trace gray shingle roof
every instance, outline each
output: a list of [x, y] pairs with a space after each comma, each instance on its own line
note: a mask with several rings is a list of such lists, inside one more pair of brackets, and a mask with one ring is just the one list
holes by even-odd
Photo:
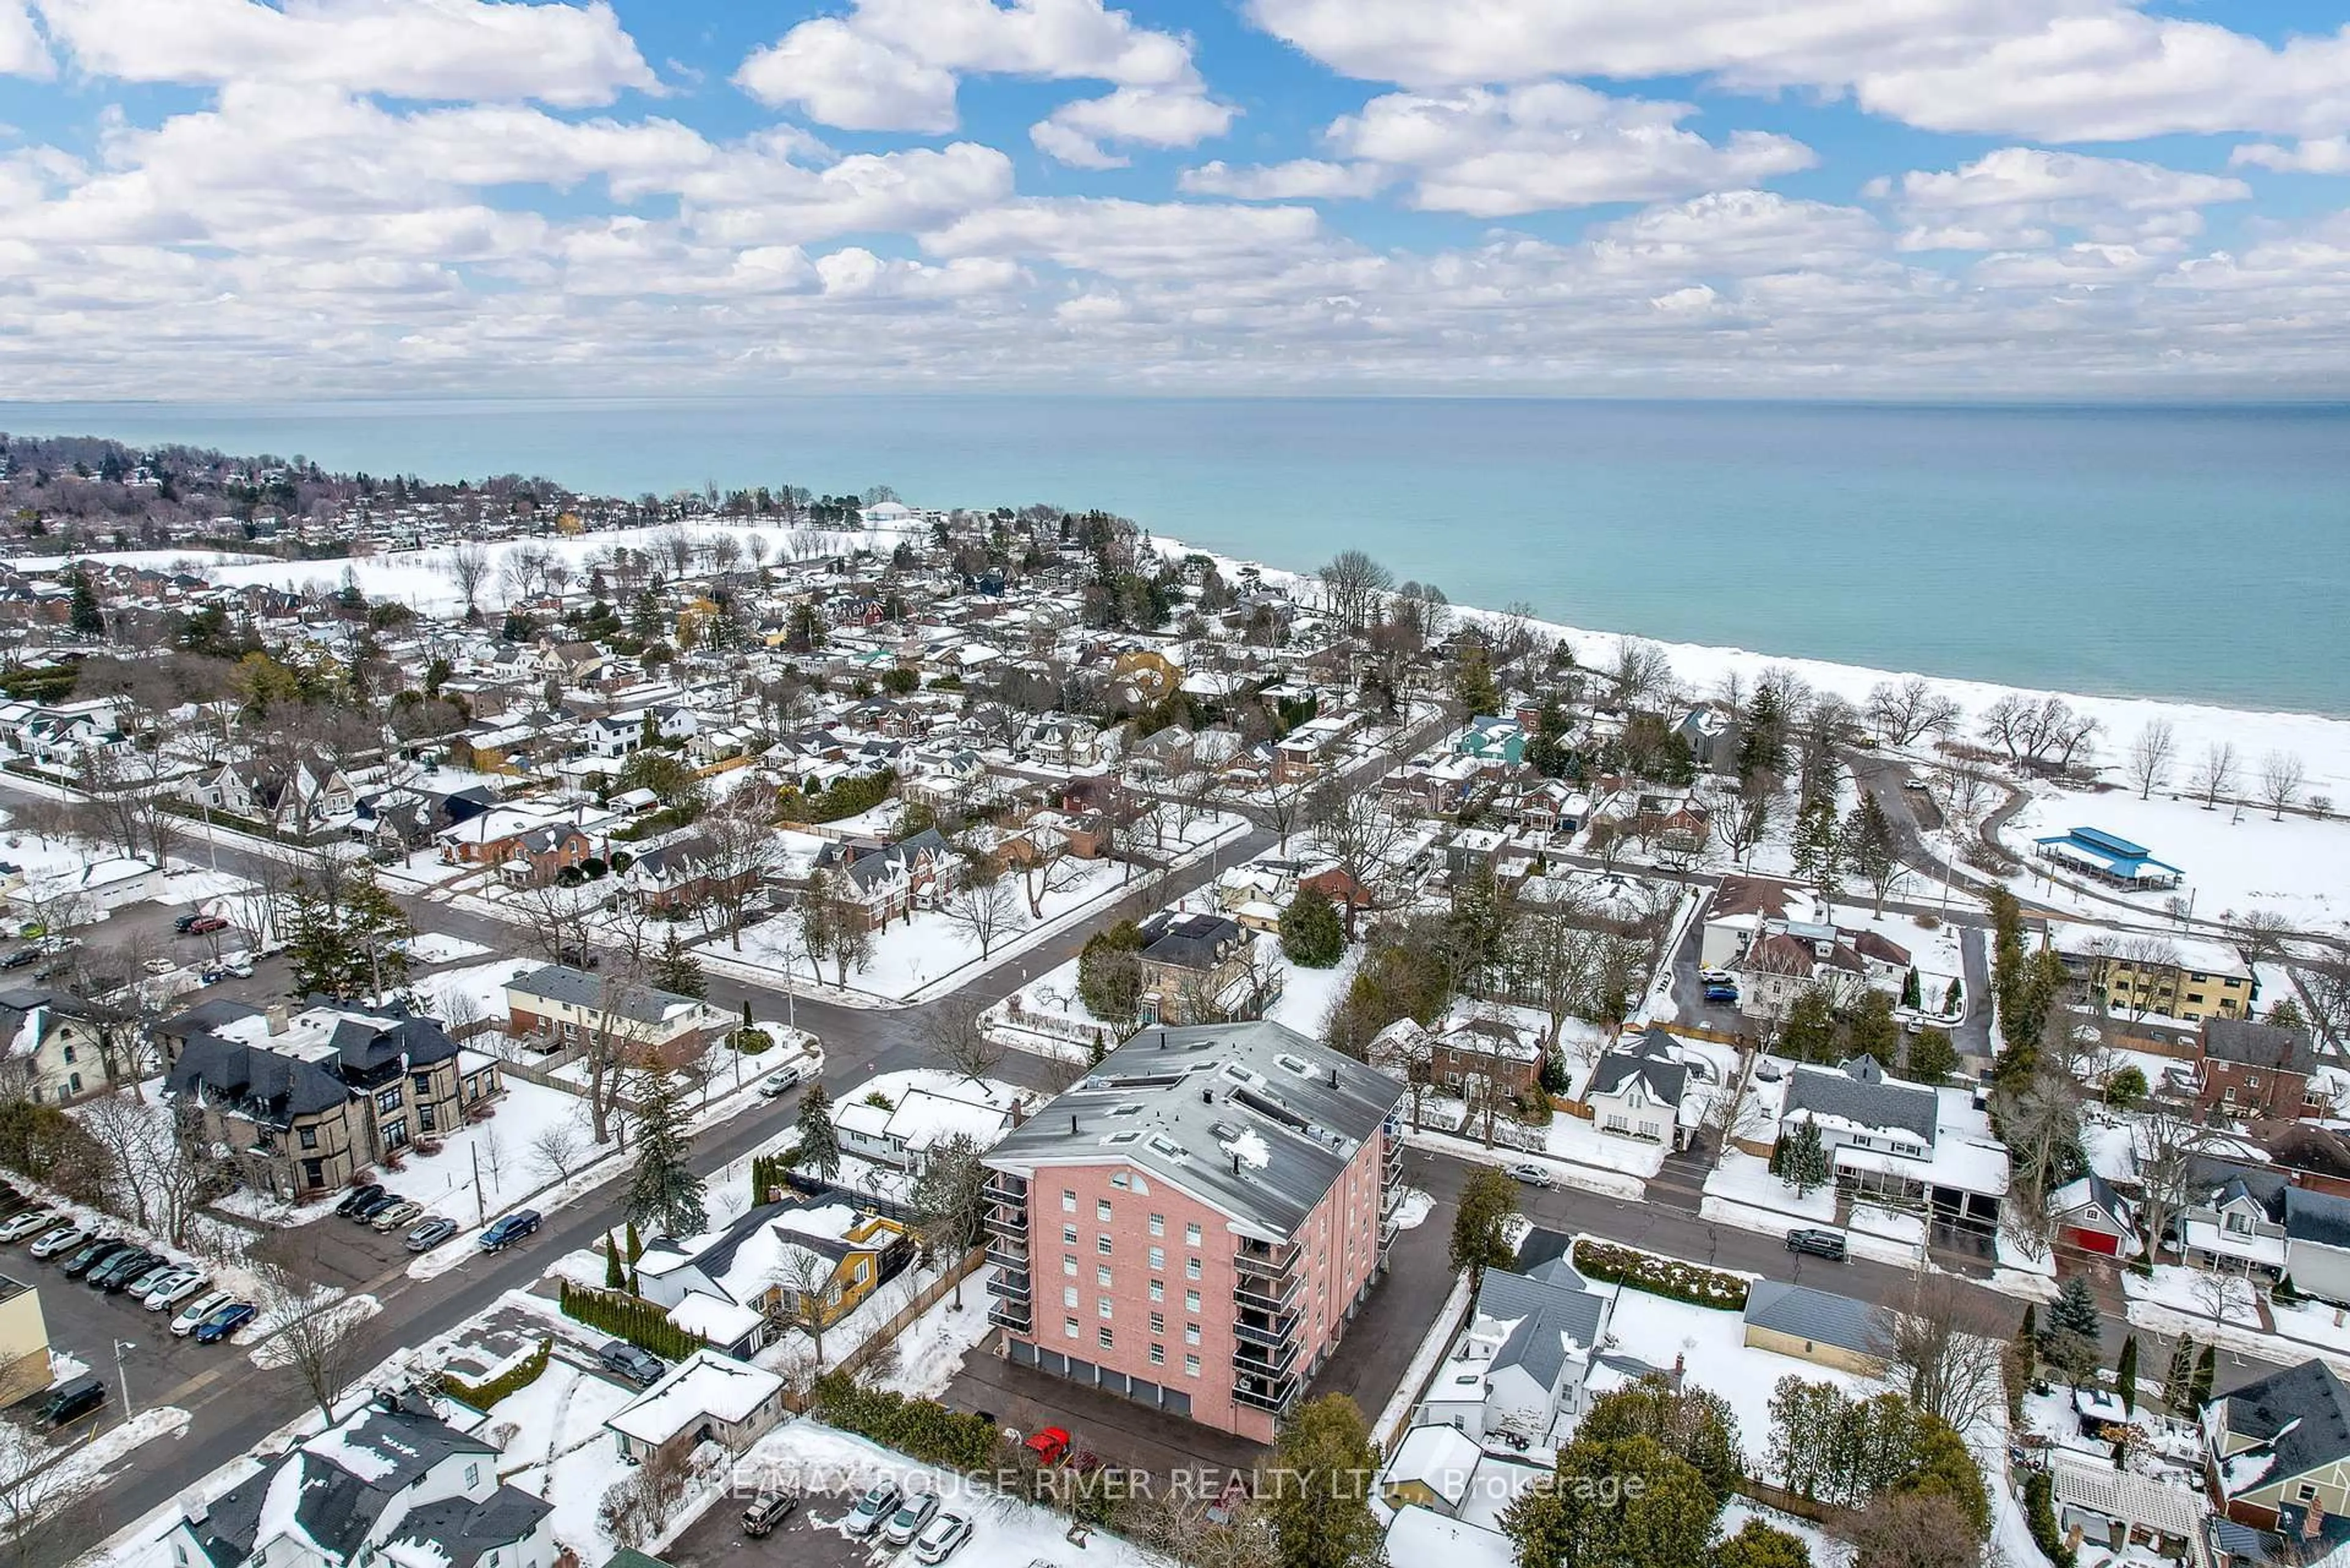
[[2350, 1251], [2350, 1199], [2289, 1185], [2282, 1192], [2282, 1222], [2290, 1240]]
[[1688, 1070], [1679, 1059], [1678, 1048], [1664, 1031], [1650, 1029], [1630, 1045], [1620, 1045], [1602, 1057], [1595, 1066], [1587, 1094], [1617, 1094], [1627, 1081], [1636, 1077], [1645, 1080], [1651, 1097], [1667, 1106], [1678, 1106], [1685, 1090]]
[[2278, 1462], [2268, 1470], [2270, 1479], [2284, 1479], [2350, 1458], [2350, 1390], [2324, 1362], [2314, 1359], [2245, 1385], [2220, 1397], [2229, 1432], [2272, 1448]]
[[1544, 1266], [1549, 1278], [1536, 1278], [1490, 1268], [1485, 1273], [1478, 1294], [1478, 1315], [1502, 1321], [1516, 1320], [1516, 1325], [1493, 1357], [1492, 1367], [1520, 1366], [1545, 1388], [1554, 1387], [1566, 1358], [1568, 1342], [1587, 1352], [1595, 1347], [1607, 1299], [1583, 1287], [1580, 1276], [1561, 1262]]
[[1399, 1082], [1276, 1023], [1252, 1022], [1142, 1031], [1107, 1055], [1092, 1072], [993, 1147], [987, 1165], [1025, 1176], [1057, 1163], [1098, 1163], [1123, 1158], [1274, 1237], [1288, 1237], [1313, 1210], [1364, 1142], [1375, 1137], [1405, 1092]]
[[1935, 1091], [1919, 1085], [1863, 1081], [1875, 1064], [1864, 1056], [1838, 1070], [1808, 1065], [1798, 1066], [1791, 1076], [1784, 1101], [1784, 1112], [1807, 1111], [1818, 1116], [1835, 1116], [1863, 1127], [1904, 1129], [1917, 1134], [1929, 1148], [1935, 1142], [1939, 1102]]
[[568, 966], [545, 965], [518, 974], [507, 983], [517, 991], [596, 1012], [609, 1011], [614, 1016], [647, 1023], [660, 1023], [672, 1006], [693, 1003], [693, 999], [613, 977], [604, 977]]
[[1870, 1303], [1806, 1287], [1763, 1280], [1752, 1283], [1743, 1321], [1749, 1325], [1869, 1355], [1879, 1355], [1877, 1311]]
[[2203, 1022], [2203, 1046], [2208, 1056], [2236, 1064], [2280, 1068], [2306, 1075], [2314, 1068], [2314, 1056], [2310, 1037], [2306, 1031], [2239, 1019], [2212, 1017]]

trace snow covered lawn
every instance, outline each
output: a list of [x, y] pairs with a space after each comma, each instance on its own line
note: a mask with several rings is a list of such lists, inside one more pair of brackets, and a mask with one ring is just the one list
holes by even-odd
[[993, 1273], [993, 1265], [983, 1265], [962, 1281], [962, 1300], [958, 1311], [954, 1291], [950, 1290], [893, 1341], [894, 1368], [876, 1380], [877, 1386], [912, 1397], [938, 1397], [958, 1374], [964, 1355], [984, 1339], [989, 1332], [987, 1282]]
[[[1555, 1179], [1564, 1185], [1619, 1199], [1638, 1200], [1646, 1193], [1644, 1177], [1622, 1166], [1575, 1163], [1565, 1158], [1555, 1158], [1550, 1165]], [[1411, 1132], [1407, 1122], [1404, 1136], [1407, 1144], [1438, 1150], [1459, 1158], [1493, 1166], [1503, 1166], [1525, 1160], [1530, 1151], [1499, 1144], [1491, 1149], [1482, 1147], [1480, 1138], [1435, 1130], [1432, 1123], [1426, 1131]], [[1611, 1145], [1624, 1141], [1609, 1139]], [[1654, 1174], [1653, 1165], [1646, 1174]]]
[[1362, 943], [1349, 944], [1336, 967], [1323, 970], [1305, 969], [1281, 959], [1284, 993], [1266, 1016], [1315, 1040], [1322, 1037], [1323, 1024], [1334, 1003], [1343, 995], [1354, 979], [1367, 950]]
[[1799, 1197], [1794, 1189], [1772, 1173], [1767, 1159], [1734, 1148], [1725, 1149], [1702, 1187], [1705, 1197], [1763, 1210], [1801, 1222], [1805, 1220], [1825, 1224], [1834, 1222], [1837, 1197], [1832, 1184], [1824, 1184]]
[[2315, 1301], [2287, 1302], [2272, 1300], [2271, 1309], [2279, 1336], [2321, 1346], [2350, 1358], [2350, 1311]]
[[[857, 1494], [885, 1477], [910, 1490], [930, 1490], [943, 1499], [943, 1511], [962, 1514], [975, 1524], [973, 1538], [952, 1560], [957, 1568], [1025, 1568], [1035, 1562], [1055, 1564], [1073, 1560], [1064, 1516], [981, 1488], [958, 1473], [935, 1469], [845, 1432], [804, 1418], [789, 1420], [763, 1438], [735, 1465], [736, 1490], [770, 1485], [799, 1489], [806, 1500], [802, 1507], [811, 1529], [836, 1531], [848, 1516]], [[1082, 1555], [1094, 1568], [1172, 1568], [1168, 1561], [1107, 1533], [1094, 1532]], [[884, 1555], [877, 1547], [865, 1554]]]
[[478, 957], [489, 951], [489, 947], [439, 932], [419, 932], [407, 942], [407, 950], [411, 961], [420, 964], [439, 964]]
[[608, 1489], [629, 1473], [603, 1422], [634, 1397], [629, 1391], [558, 1356], [550, 1357], [546, 1372], [527, 1387], [498, 1403], [489, 1413], [484, 1433], [503, 1447], [499, 1468], [502, 1480], [554, 1504], [553, 1530], [558, 1547], [572, 1547], [584, 1563], [608, 1561], [618, 1545], [605, 1534], [598, 1521], [598, 1506]]
[[[1626, 1289], [1609, 1322], [1610, 1355], [1633, 1357], [1651, 1368], [1670, 1372], [1678, 1356], [1686, 1356], [1687, 1382], [1719, 1394], [1735, 1412], [1749, 1468], [1760, 1468], [1771, 1431], [1768, 1404], [1778, 1380], [1792, 1375], [1811, 1382], [1829, 1382], [1852, 1392], [1873, 1393], [1877, 1386], [1868, 1380], [1825, 1366], [1746, 1346], [1742, 1313], [1706, 1309]], [[1605, 1366], [1594, 1370], [1590, 1386], [1601, 1393], [1633, 1381], [1633, 1377]]]

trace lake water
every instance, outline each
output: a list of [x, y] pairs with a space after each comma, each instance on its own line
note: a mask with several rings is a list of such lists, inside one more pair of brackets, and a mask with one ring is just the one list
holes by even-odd
[[1549, 619], [1676, 640], [2062, 689], [2350, 715], [2350, 407], [1954, 407], [1506, 400], [1053, 398], [973, 393], [711, 400], [245, 405], [0, 405], [0, 429], [306, 456], [329, 468], [454, 477], [517, 471], [615, 493], [791, 483], [831, 492], [889, 483], [914, 505], [1052, 504], [1105, 507], [1199, 546], [1304, 570], [1352, 545], [1469, 605], [1528, 604]]

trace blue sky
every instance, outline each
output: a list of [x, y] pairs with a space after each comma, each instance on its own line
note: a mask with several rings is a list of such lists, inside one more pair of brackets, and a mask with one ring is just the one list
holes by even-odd
[[2337, 396], [2350, 389], [2350, 29], [2314, 3], [2137, 6], [2123, 0], [852, 0], [813, 5], [665, 0], [0, 0], [0, 364], [20, 397], [740, 392], [832, 386], [1897, 396]]

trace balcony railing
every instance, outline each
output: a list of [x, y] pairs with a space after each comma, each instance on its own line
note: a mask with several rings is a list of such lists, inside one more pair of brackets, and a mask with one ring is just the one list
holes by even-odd
[[1277, 1280], [1255, 1281], [1243, 1276], [1236, 1278], [1233, 1293], [1234, 1304], [1243, 1309], [1276, 1314], [1290, 1308], [1302, 1293], [1302, 1274], [1293, 1273]]
[[986, 1287], [990, 1293], [1001, 1297], [1025, 1303], [1031, 1298], [1030, 1275], [1024, 1270], [1000, 1270], [991, 1275]]
[[1235, 1377], [1233, 1397], [1242, 1403], [1279, 1414], [1285, 1414], [1296, 1398], [1299, 1386], [1295, 1378], [1287, 1376], [1273, 1378], [1242, 1376]]
[[1277, 1280], [1290, 1273], [1302, 1256], [1302, 1246], [1295, 1242], [1274, 1247], [1251, 1241], [1234, 1254], [1234, 1267], [1237, 1273], [1263, 1279]]
[[985, 1262], [997, 1267], [1024, 1270], [1030, 1266], [1029, 1251], [1024, 1237], [996, 1235], [989, 1237], [986, 1245]]
[[1294, 1342], [1301, 1318], [1298, 1314], [1287, 1314], [1261, 1324], [1252, 1323], [1244, 1319], [1235, 1321], [1233, 1327], [1236, 1337], [1249, 1344], [1277, 1349]]
[[1029, 1184], [1025, 1179], [1002, 1172], [991, 1172], [983, 1184], [983, 1195], [987, 1200], [1024, 1208], [1027, 1203]]
[[1399, 1134], [1391, 1131], [1386, 1135], [1386, 1144], [1383, 1158], [1384, 1171], [1390, 1184], [1401, 1177], [1405, 1145]]
[[999, 1299], [988, 1313], [988, 1322], [1024, 1334], [1030, 1332], [1032, 1320], [1028, 1304]]
[[1024, 1246], [1029, 1231], [1028, 1215], [1024, 1207], [1010, 1208], [998, 1205], [989, 1208], [983, 1220], [983, 1229], [992, 1235], [1015, 1240]]

